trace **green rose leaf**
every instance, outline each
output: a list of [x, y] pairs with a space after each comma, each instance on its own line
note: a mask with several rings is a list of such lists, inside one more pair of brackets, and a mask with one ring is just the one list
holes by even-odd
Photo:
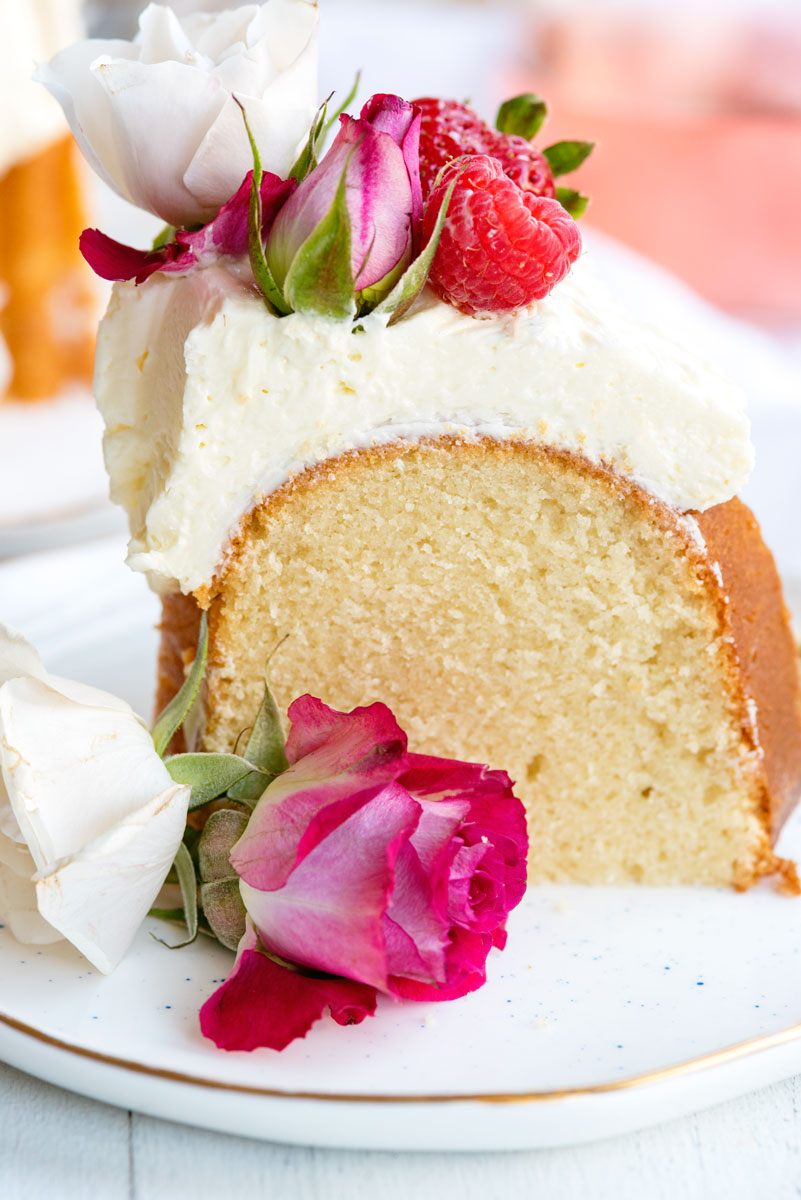
[[177, 783], [191, 786], [190, 812], [227, 793], [234, 784], [253, 772], [253, 765], [237, 755], [220, 753], [187, 753], [169, 757], [164, 762], [172, 779]]
[[560, 186], [556, 188], [556, 198], [559, 202], [576, 221], [583, 215], [587, 208], [589, 201], [589, 197], [573, 189]]
[[573, 172], [582, 164], [593, 150], [595, 143], [590, 141], [562, 141], [545, 148], [543, 152], [549, 162], [553, 175], [556, 177]]
[[203, 612], [200, 623], [197, 649], [193, 664], [180, 690], [164, 709], [153, 726], [152, 735], [157, 753], [163, 757], [172, 738], [186, 718], [198, 694], [205, 672], [208, 649], [208, 633], [207, 616]]
[[541, 97], [533, 93], [524, 93], [506, 101], [501, 105], [496, 118], [496, 128], [502, 133], [521, 136], [528, 140], [533, 139], [540, 130], [546, 119], [548, 111], [546, 103]]

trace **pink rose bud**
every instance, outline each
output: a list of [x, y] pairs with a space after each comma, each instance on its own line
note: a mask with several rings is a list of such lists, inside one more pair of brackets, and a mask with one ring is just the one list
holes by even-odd
[[283, 1048], [329, 1008], [339, 1023], [359, 1022], [374, 1009], [376, 991], [414, 1000], [451, 1000], [481, 986], [486, 981], [486, 960], [492, 946], [504, 947], [506, 915], [520, 902], [526, 886], [526, 817], [507, 774], [476, 764], [412, 754], [390, 710], [380, 703], [341, 714], [305, 695], [289, 706], [291, 729], [285, 749], [289, 767], [268, 786], [230, 856], [249, 919], [232, 974], [201, 1010], [202, 1032], [226, 1049]]
[[283, 207], [271, 231], [267, 249], [268, 264], [278, 287], [284, 289], [288, 276], [302, 274], [303, 248], [335, 209], [341, 182], [344, 178], [346, 212], [350, 228], [350, 272], [353, 294], [374, 304], [389, 292], [415, 253], [422, 210], [422, 197], [419, 173], [420, 116], [413, 107], [395, 95], [376, 95], [366, 103], [358, 120], [346, 115], [340, 117], [341, 128], [330, 150]]

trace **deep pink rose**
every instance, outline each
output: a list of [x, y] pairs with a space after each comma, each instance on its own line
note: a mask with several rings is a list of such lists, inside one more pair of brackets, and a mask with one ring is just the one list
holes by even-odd
[[[212, 221], [195, 231], [178, 230], [173, 241], [153, 251], [140, 250], [118, 242], [96, 229], [87, 229], [81, 234], [80, 247], [83, 256], [99, 277], [114, 281], [134, 279], [138, 285], [157, 271], [184, 272], [197, 265], [208, 263], [222, 257], [244, 257], [248, 252], [248, 215], [252, 176], [251, 170], [237, 191], [226, 203]], [[261, 185], [264, 236], [269, 231], [281, 207], [297, 186], [294, 180], [284, 180], [265, 172]]]
[[[505, 943], [505, 918], [523, 896], [526, 883], [527, 834], [524, 810], [506, 773], [474, 764], [407, 753], [406, 738], [389, 709], [381, 703], [343, 714], [306, 695], [289, 706], [291, 728], [286, 749], [289, 768], [267, 788], [230, 856], [252, 927], [241, 947], [233, 974], [201, 1010], [202, 1031], [220, 1046], [243, 1049], [258, 1044], [279, 1049], [309, 1029], [309, 1011], [347, 1012], [347, 1021], [359, 1021], [372, 1010], [364, 996], [379, 991], [412, 1000], [454, 999], [484, 984], [488, 951]], [[303, 974], [274, 962], [264, 951], [298, 966]], [[355, 991], [331, 992], [332, 980]], [[308, 1000], [301, 1005], [297, 997], [308, 987]]]
[[351, 230], [351, 266], [355, 292], [371, 289], [387, 293], [402, 269], [407, 265], [416, 249], [422, 211], [422, 195], [419, 172], [420, 115], [411, 105], [394, 95], [375, 95], [366, 103], [358, 119], [345, 115], [340, 117], [341, 126], [335, 141], [318, 166], [301, 183], [274, 224], [267, 248], [269, 264], [277, 285], [282, 288], [297, 252], [332, 209], [341, 178], [345, 174], [346, 200]]

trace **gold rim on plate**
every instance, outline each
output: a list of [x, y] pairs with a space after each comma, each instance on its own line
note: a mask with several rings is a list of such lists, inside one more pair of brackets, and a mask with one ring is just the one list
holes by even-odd
[[230, 1083], [151, 1066], [75, 1045], [41, 1031], [1, 1012], [0, 1022], [15, 1031], [51, 1047], [104, 1065], [163, 1080], [218, 1090], [283, 1099], [368, 1103], [457, 1103], [473, 1102], [502, 1103], [540, 1102], [618, 1092], [665, 1081], [736, 1061], [801, 1039], [801, 1022], [772, 1034], [761, 1035], [679, 1063], [609, 1082], [578, 1087], [518, 1093], [369, 1094], [287, 1090]]

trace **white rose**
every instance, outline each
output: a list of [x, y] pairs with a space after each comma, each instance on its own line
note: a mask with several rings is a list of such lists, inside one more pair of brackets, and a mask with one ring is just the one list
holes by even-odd
[[317, 104], [317, 38], [319, 14], [314, 0], [269, 0], [218, 13], [197, 14], [180, 19], [170, 8], [150, 3], [140, 17], [139, 32], [133, 41], [87, 40], [71, 46], [37, 69], [36, 76], [60, 102], [81, 149], [97, 173], [124, 198], [180, 228], [207, 223], [239, 187], [253, 162], [237, 98], [244, 106], [266, 170], [286, 177], [308, 132]]
[[20, 635], [0, 624], [0, 916], [19, 940], [41, 943], [67, 938], [100, 970], [108, 973], [120, 961], [164, 882], [184, 833], [190, 788], [173, 783], [146, 727], [125, 702], [97, 689], [49, 675], [34, 648]]

